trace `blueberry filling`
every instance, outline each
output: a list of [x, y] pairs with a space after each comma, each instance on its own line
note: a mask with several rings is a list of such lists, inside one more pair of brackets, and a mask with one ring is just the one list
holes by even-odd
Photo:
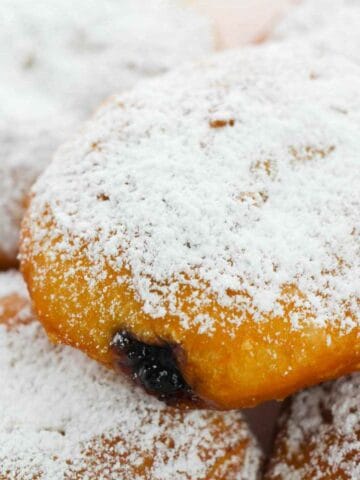
[[147, 392], [155, 395], [159, 398], [164, 400], [186, 398], [191, 398], [192, 396], [190, 387], [186, 383], [178, 367], [174, 352], [174, 347], [168, 344], [158, 345], [148, 345], [138, 340], [132, 335], [124, 331], [115, 334], [112, 343], [112, 347], [119, 357], [118, 362], [121, 368], [131, 375], [132, 378], [143, 386]]

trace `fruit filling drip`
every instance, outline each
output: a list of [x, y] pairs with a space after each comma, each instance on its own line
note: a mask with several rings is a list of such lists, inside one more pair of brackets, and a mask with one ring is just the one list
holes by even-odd
[[116, 353], [118, 357], [118, 363], [121, 369], [130, 375], [134, 381], [144, 387], [147, 392], [169, 403], [175, 403], [183, 401], [188, 401], [192, 402], [195, 398], [190, 387], [186, 383], [178, 367], [174, 352], [174, 346], [169, 344], [157, 345], [149, 345], [138, 340], [131, 334], [124, 331], [116, 333], [111, 344], [112, 348]]

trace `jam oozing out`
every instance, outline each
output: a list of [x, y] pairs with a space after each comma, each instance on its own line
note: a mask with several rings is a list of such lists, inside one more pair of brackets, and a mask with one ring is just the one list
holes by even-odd
[[117, 332], [112, 341], [112, 347], [118, 357], [119, 366], [126, 372], [130, 374], [133, 379], [144, 387], [146, 391], [169, 403], [177, 403], [177, 401], [188, 401], [193, 403], [195, 398], [192, 393], [191, 389], [185, 381], [178, 367], [174, 352], [174, 347], [168, 344], [158, 345], [152, 345], [146, 344], [138, 340], [132, 335], [124, 331]]

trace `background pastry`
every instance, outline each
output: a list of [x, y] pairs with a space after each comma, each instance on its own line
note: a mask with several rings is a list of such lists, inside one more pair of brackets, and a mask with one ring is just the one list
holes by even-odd
[[360, 477], [360, 413], [359, 408], [360, 378], [359, 374], [354, 374], [331, 383], [326, 383], [299, 394], [289, 401], [279, 421], [279, 429], [273, 454], [265, 478], [269, 480], [286, 480], [290, 478], [296, 480], [324, 479], [328, 480], [343, 479], [354, 479]]

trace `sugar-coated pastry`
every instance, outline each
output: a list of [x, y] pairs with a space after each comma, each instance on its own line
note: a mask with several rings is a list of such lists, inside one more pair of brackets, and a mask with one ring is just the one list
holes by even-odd
[[71, 348], [51, 345], [38, 322], [34, 320], [22, 280], [18, 272], [0, 273], [0, 336], [1, 384], [0, 407], [1, 414], [0, 437], [0, 479], [5, 480], [142, 480], [198, 479], [225, 480], [257, 480], [261, 458], [260, 452], [242, 417], [240, 412], [181, 411], [170, 408], [143, 393], [109, 370], [97, 364]]
[[352, 480], [360, 478], [360, 374], [353, 374], [308, 390], [300, 393], [290, 400], [279, 421], [279, 429], [274, 450], [265, 476], [266, 480]]
[[311, 43], [321, 51], [333, 51], [345, 56], [360, 63], [360, 2], [356, 0], [299, 0], [287, 13], [282, 20], [278, 24], [272, 36], [278, 40], [291, 40], [295, 39], [307, 43]]
[[360, 67], [336, 55], [324, 55], [302, 46], [285, 49], [277, 44], [230, 52], [179, 70], [108, 101], [75, 139], [63, 146], [35, 187], [23, 230], [22, 266], [38, 316], [54, 341], [74, 345], [106, 365], [120, 366], [148, 391], [168, 401], [206, 401], [221, 409], [250, 406], [265, 400], [282, 398], [301, 388], [357, 369], [360, 361], [359, 329], [360, 227]]
[[79, 121], [83, 119], [108, 95], [132, 87], [139, 79], [159, 74], [190, 59], [195, 59], [212, 51], [216, 45], [214, 26], [205, 14], [199, 14], [183, 0], [174, 1], [152, 0], [37, 0], [35, 6], [32, 0], [1, 0], [0, 11], [0, 41], [1, 45], [0, 70], [0, 269], [15, 263], [18, 245], [19, 219], [23, 214], [25, 197], [33, 181], [48, 162], [57, 146], [70, 135]]
[[[74, 120], [71, 116], [65, 114], [58, 118], [51, 120], [51, 126], [45, 117], [37, 115], [38, 103], [33, 101], [32, 112], [25, 112], [23, 116], [19, 115], [13, 115], [6, 111], [0, 119], [0, 246], [0, 270], [15, 265], [18, 249], [20, 224], [24, 211], [27, 195], [32, 184], [47, 164], [57, 146], [66, 138], [65, 133]], [[49, 115], [54, 112], [50, 106], [48, 110]]]

